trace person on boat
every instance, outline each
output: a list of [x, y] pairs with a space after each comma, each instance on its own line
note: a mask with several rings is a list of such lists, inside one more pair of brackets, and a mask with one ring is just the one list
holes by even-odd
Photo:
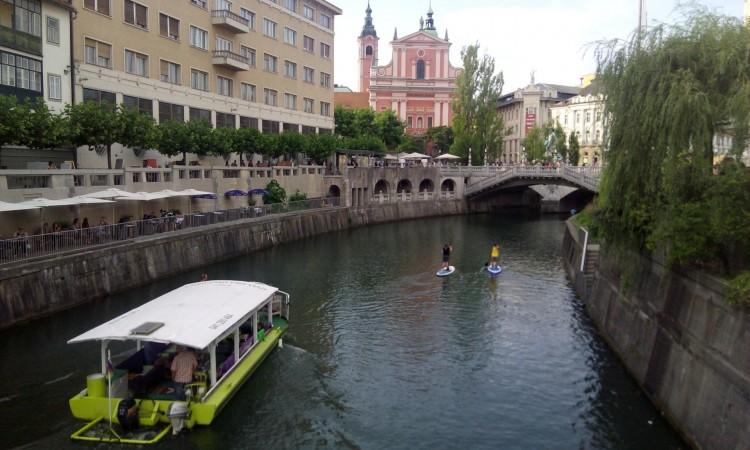
[[125, 431], [131, 431], [139, 427], [138, 407], [135, 401], [133, 393], [128, 393], [126, 398], [119, 402], [117, 409], [117, 420]]
[[500, 254], [500, 246], [497, 242], [492, 246], [491, 251], [491, 268], [493, 269], [497, 269], [498, 265], [498, 261]]
[[443, 247], [442, 252], [442, 270], [447, 270], [449, 266], [449, 263], [450, 255], [452, 251], [452, 247], [449, 243], [445, 243]]
[[193, 374], [198, 365], [196, 357], [192, 350], [186, 347], [180, 346], [178, 349], [178, 353], [174, 358], [171, 365], [172, 379], [176, 386], [177, 393], [180, 397], [184, 397], [184, 385], [192, 382], [193, 378]]

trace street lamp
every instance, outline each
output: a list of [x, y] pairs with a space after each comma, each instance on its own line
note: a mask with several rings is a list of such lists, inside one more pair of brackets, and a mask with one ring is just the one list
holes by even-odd
[[488, 166], [488, 149], [489, 148], [485, 147], [484, 156], [484, 165], [485, 167]]
[[469, 147], [468, 152], [468, 165], [470, 168], [471, 164], [471, 157], [472, 151], [471, 147]]

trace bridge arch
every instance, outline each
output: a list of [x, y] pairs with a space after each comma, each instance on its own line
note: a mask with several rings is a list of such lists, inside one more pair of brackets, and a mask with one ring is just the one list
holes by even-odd
[[441, 191], [446, 192], [451, 192], [455, 191], [455, 184], [454, 180], [450, 179], [445, 179], [441, 184]]
[[334, 184], [330, 186], [327, 195], [329, 197], [340, 197], [341, 193], [339, 186], [338, 186]]
[[397, 189], [397, 193], [411, 193], [412, 189], [412, 184], [410, 180], [406, 179], [402, 179], [398, 182]]
[[377, 181], [374, 187], [374, 194], [378, 195], [379, 194], [388, 194], [390, 189], [390, 186], [388, 182], [384, 179], [379, 179], [381, 180]]
[[434, 184], [432, 180], [428, 178], [421, 180], [419, 187], [419, 192], [434, 192]]

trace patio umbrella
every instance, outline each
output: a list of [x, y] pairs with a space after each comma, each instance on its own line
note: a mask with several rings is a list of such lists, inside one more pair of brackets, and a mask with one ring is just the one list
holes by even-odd
[[115, 188], [110, 188], [103, 190], [89, 193], [78, 196], [78, 197], [83, 198], [93, 198], [110, 199], [120, 197], [126, 197], [130, 196], [137, 195], [131, 192]]
[[264, 189], [260, 188], [256, 188], [249, 191], [248, 192], [249, 195], [267, 195], [268, 193], [268, 191]]
[[225, 192], [224, 196], [230, 197], [243, 196], [247, 196], [248, 194], [247, 192], [240, 190], [232, 190]]
[[392, 154], [386, 154], [383, 158], [383, 159], [388, 160], [398, 160], [398, 157]]
[[22, 210], [28, 210], [41, 208], [39, 206], [35, 206], [25, 205], [21, 203], [9, 203], [0, 201], [0, 212], [6, 212]]
[[434, 158], [437, 160], [449, 160], [462, 159], [459, 157], [451, 154], [447, 154], [447, 153]]
[[87, 198], [83, 199], [74, 197], [72, 198], [54, 200], [42, 198], [38, 198], [19, 203], [19, 205], [30, 206], [34, 208], [40, 208], [40, 226], [43, 226], [44, 221], [43, 214], [44, 208], [59, 206], [71, 206], [83, 204], [104, 203], [112, 203], [108, 200]]

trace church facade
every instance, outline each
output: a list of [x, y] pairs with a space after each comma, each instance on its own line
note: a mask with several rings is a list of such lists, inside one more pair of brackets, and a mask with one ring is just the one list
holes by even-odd
[[359, 45], [360, 92], [369, 92], [369, 104], [376, 111], [391, 109], [406, 125], [406, 132], [413, 135], [423, 135], [429, 128], [441, 126], [451, 126], [453, 114], [451, 104], [456, 92], [456, 80], [461, 68], [454, 67], [450, 62], [449, 53], [451, 44], [446, 30], [443, 38], [439, 37], [434, 22], [432, 9], [428, 9], [426, 22], [420, 17], [420, 29], [399, 39], [395, 30], [391, 43], [392, 50], [391, 61], [384, 65], [379, 65], [379, 39], [372, 21], [372, 11], [368, 2], [364, 27], [358, 39]]

